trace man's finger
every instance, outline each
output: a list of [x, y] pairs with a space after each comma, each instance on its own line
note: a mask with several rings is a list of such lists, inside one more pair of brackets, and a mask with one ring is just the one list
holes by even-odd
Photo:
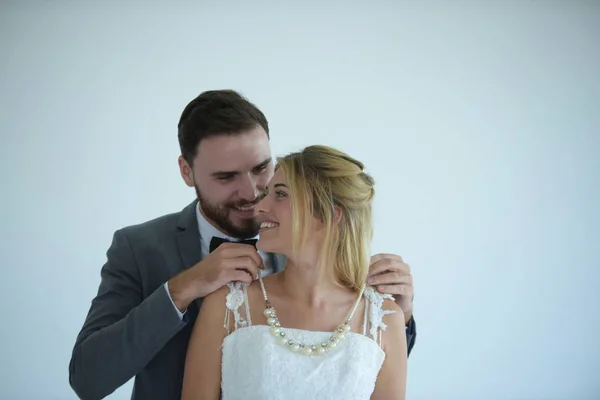
[[382, 259], [387, 259], [385, 258], [393, 259], [398, 261], [403, 262], [403, 260], [401, 256], [395, 254], [385, 253], [380, 253], [373, 255], [371, 258], [371, 264], [372, 264]]
[[399, 272], [403, 274], [410, 274], [410, 266], [405, 263], [399, 262], [395, 260], [387, 258], [383, 258], [376, 262], [370, 266], [369, 276], [373, 276], [381, 274], [385, 272]]
[[238, 243], [224, 243], [218, 247], [215, 251], [219, 251], [219, 249], [222, 249], [221, 254], [224, 258], [229, 258], [250, 257], [255, 263], [259, 268], [264, 269], [265, 268], [263, 259], [262, 258], [254, 246], [248, 244]]
[[412, 296], [414, 293], [414, 289], [408, 285], [400, 284], [398, 285], [383, 285], [377, 286], [377, 290], [383, 293], [387, 293], [393, 295]]
[[368, 278], [367, 283], [372, 286], [385, 285], [407, 284], [410, 285], [413, 283], [413, 279], [411, 275], [397, 272], [390, 272], [382, 274], [373, 276]]
[[241, 270], [232, 270], [227, 276], [228, 282], [238, 281], [243, 282], [247, 284], [251, 284], [253, 280], [253, 278], [248, 272]]
[[250, 257], [245, 256], [243, 257], [239, 257], [232, 259], [228, 260], [225, 264], [228, 269], [246, 270], [253, 276], [257, 276], [259, 271], [259, 267], [254, 259]]

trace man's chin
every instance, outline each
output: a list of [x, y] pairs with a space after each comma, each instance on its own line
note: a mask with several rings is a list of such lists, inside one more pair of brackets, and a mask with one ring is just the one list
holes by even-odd
[[233, 236], [239, 236], [249, 238], [254, 237], [258, 235], [259, 227], [254, 218], [231, 218], [230, 216], [229, 222], [230, 226], [236, 232], [231, 232], [237, 234]]

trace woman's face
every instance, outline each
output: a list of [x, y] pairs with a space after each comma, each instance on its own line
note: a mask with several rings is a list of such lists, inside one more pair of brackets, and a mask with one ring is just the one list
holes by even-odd
[[287, 186], [285, 175], [281, 169], [278, 169], [270, 181], [267, 187], [268, 194], [256, 207], [258, 211], [258, 218], [261, 223], [259, 233], [259, 239], [257, 243], [257, 249], [266, 252], [272, 252], [289, 255], [292, 247], [292, 216], [290, 190]]
[[[290, 189], [287, 185], [285, 174], [282, 169], [278, 169], [269, 183], [267, 187], [268, 195], [255, 207], [258, 211], [258, 219], [261, 223], [257, 245], [257, 249], [262, 251], [282, 254], [290, 258], [292, 255], [293, 246], [292, 201]], [[307, 255], [311, 252], [316, 252], [322, 242], [324, 235], [324, 224], [313, 217], [310, 222], [310, 226], [307, 239], [302, 248], [303, 254]]]

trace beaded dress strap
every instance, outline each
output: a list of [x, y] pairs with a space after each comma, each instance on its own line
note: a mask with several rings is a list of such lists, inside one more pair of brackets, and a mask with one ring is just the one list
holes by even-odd
[[365, 309], [364, 334], [374, 340], [381, 346], [382, 332], [386, 330], [387, 326], [383, 321], [383, 316], [397, 312], [395, 311], [383, 309], [383, 304], [385, 299], [395, 300], [392, 295], [385, 293], [381, 293], [369, 286], [364, 290], [364, 295], [366, 300], [365, 305]]
[[[226, 297], [226, 309], [224, 325], [227, 334], [231, 333], [230, 330], [230, 314], [233, 314], [234, 318], [234, 331], [240, 327], [244, 327], [251, 326], [252, 324], [249, 307], [247, 291], [247, 284], [240, 282], [231, 282], [227, 284], [230, 291]], [[245, 318], [243, 318], [239, 311], [239, 307], [245, 304]]]

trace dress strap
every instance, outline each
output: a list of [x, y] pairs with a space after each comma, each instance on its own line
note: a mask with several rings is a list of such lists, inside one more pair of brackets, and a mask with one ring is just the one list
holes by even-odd
[[[251, 326], [252, 324], [249, 307], [247, 291], [248, 285], [242, 282], [229, 282], [226, 286], [231, 290], [226, 297], [226, 311], [224, 325], [227, 334], [230, 334], [230, 315], [233, 314], [234, 318], [234, 331], [240, 327], [244, 327]], [[239, 309], [242, 305], [246, 305], [243, 310], [244, 317], [242, 317]]]
[[364, 292], [365, 300], [365, 314], [363, 332], [364, 335], [369, 337], [375, 341], [381, 346], [382, 331], [386, 331], [387, 325], [382, 321], [385, 315], [394, 313], [397, 311], [387, 310], [383, 310], [383, 303], [385, 299], [390, 299], [394, 302], [394, 298], [389, 294], [380, 293], [371, 286], [367, 286]]

